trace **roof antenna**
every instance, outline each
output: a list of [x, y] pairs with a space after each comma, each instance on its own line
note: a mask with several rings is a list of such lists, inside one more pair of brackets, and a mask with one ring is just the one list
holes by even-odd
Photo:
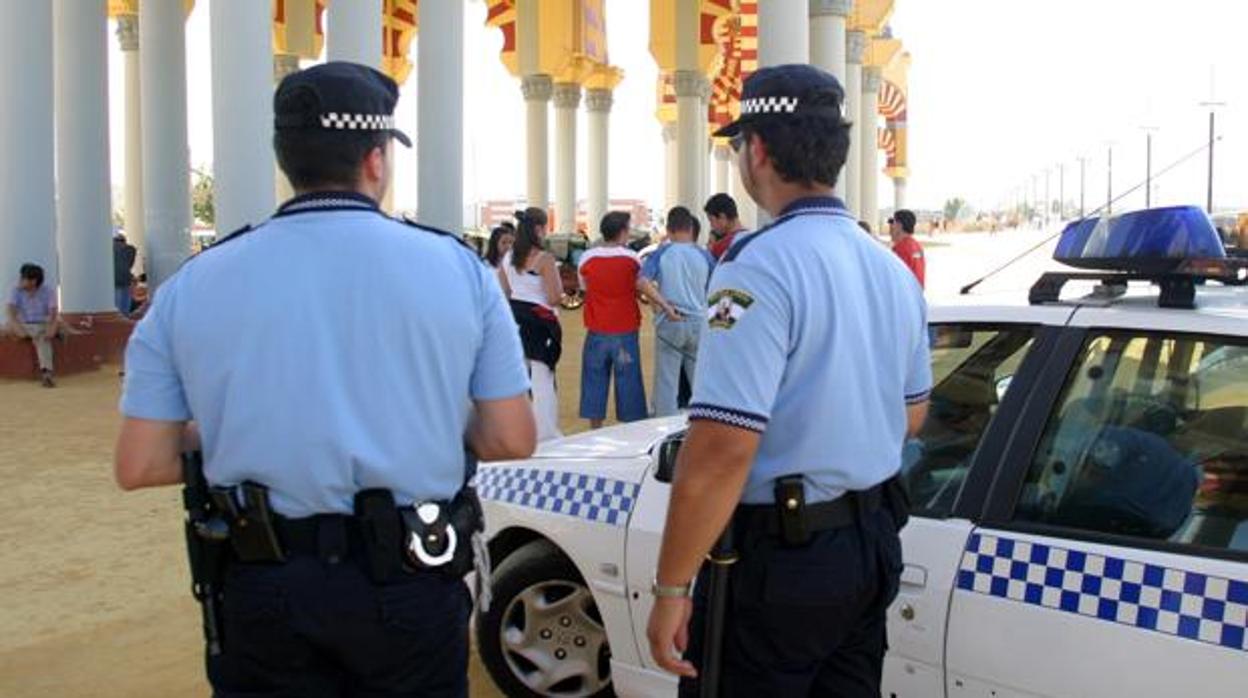
[[[975, 288], [983, 282], [1048, 244], [1054, 239], [1060, 236], [1065, 229], [1048, 237], [974, 281], [962, 287], [958, 295], [967, 295]], [[1222, 140], [1222, 136], [1218, 134], [1214, 139], [1176, 160], [1152, 175], [1152, 179], [1156, 179], [1212, 147], [1214, 143]], [[1138, 183], [1091, 212], [1083, 218], [1091, 218], [1098, 215], [1113, 204], [1133, 193], [1149, 183], [1147, 179]]]

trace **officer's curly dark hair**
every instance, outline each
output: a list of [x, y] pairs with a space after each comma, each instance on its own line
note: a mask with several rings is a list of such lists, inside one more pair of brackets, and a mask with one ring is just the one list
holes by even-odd
[[[766, 144], [768, 154], [774, 168], [784, 181], [808, 186], [817, 183], [831, 187], [836, 185], [838, 175], [846, 162], [850, 141], [850, 123], [842, 117], [825, 114], [804, 114], [800, 111], [784, 119], [768, 119], [742, 125], [743, 136], [756, 135]], [[838, 106], [841, 97], [831, 91], [803, 98], [803, 107]]]

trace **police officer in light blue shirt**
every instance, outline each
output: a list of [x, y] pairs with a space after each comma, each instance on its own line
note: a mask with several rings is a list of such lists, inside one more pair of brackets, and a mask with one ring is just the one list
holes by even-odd
[[[191, 259], [162, 286], [128, 344], [116, 477], [125, 489], [179, 483], [179, 450], [202, 445], [207, 482], [220, 488], [250, 483], [266, 487], [282, 558], [251, 565], [238, 544], [240, 529], [231, 522], [231, 541], [238, 556], [226, 575], [223, 618], [224, 652], [209, 659], [208, 674], [217, 695], [466, 695], [467, 623], [471, 602], [460, 577], [399, 557], [404, 543], [394, 539], [394, 559], [378, 566], [376, 535], [419, 503], [459, 502], [466, 480], [465, 446], [483, 460], [526, 457], [535, 448], [528, 379], [512, 316], [491, 271], [453, 235], [389, 218], [377, 208], [392, 178], [386, 147], [391, 138], [411, 144], [392, 122], [398, 87], [388, 77], [366, 66], [334, 61], [287, 76], [274, 95], [276, 158], [297, 193], [267, 221], [233, 236]], [[388, 502], [389, 514], [361, 506], [360, 502]]]
[[677, 468], [654, 588], [656, 600], [649, 628], [652, 655], [661, 666], [682, 676], [681, 695], [697, 695], [697, 671], [707, 663], [702, 640], [710, 605], [701, 581], [691, 602], [690, 584], [721, 530], [730, 532], [739, 561], [730, 566], [721, 656], [720, 695], [878, 696], [885, 647], [885, 609], [896, 593], [902, 563], [898, 533], [907, 515], [897, 479], [903, 441], [921, 425], [932, 380], [923, 297], [916, 280], [893, 254], [861, 233], [854, 218], [831, 193], [848, 149], [849, 125], [842, 117], [843, 91], [834, 77], [808, 65], [790, 65], [760, 69], [745, 83], [740, 118], [716, 135], [731, 137], [745, 190], [776, 219], [767, 228], [736, 238], [713, 273], [708, 295], [707, 326], [700, 346], [689, 429]]

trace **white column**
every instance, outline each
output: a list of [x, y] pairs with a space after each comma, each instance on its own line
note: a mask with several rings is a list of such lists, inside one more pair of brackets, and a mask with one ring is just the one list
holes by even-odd
[[809, 0], [810, 30], [810, 63], [834, 75], [844, 85], [846, 78], [846, 45], [847, 21], [853, 4], [852, 0]]
[[0, 30], [0, 144], [3, 161], [0, 165], [0, 211], [5, 219], [0, 231], [0, 275], [6, 295], [16, 280], [20, 265], [27, 262], [39, 264], [46, 272], [45, 282], [55, 288], [57, 281], [57, 258], [55, 246], [55, 206], [54, 202], [53, 57], [52, 4], [45, 2], [9, 2]]
[[[844, 88], [847, 80], [846, 39], [848, 16], [852, 8], [852, 0], [809, 0], [810, 22], [810, 60], [811, 64], [833, 74]], [[847, 192], [845, 184], [845, 171], [841, 170], [835, 190], [836, 195], [844, 200]], [[848, 117], [847, 120], [854, 121], [855, 117]]]
[[581, 87], [575, 83], [558, 83], [554, 87], [556, 146], [556, 156], [555, 220], [557, 233], [570, 234], [576, 231], [576, 117], [581, 98]]
[[[142, 184], [142, 145], [139, 44], [139, 20], [137, 15], [121, 15], [117, 21], [117, 38], [122, 51], [125, 65], [125, 136], [124, 151], [125, 173], [124, 198], [124, 226], [128, 242], [140, 251], [140, 259], [145, 248], [143, 191]], [[141, 260], [136, 266], [136, 271], [143, 266]]]
[[862, 85], [862, 100], [859, 120], [861, 127], [861, 175], [860, 218], [870, 224], [874, 232], [879, 230], [878, 192], [879, 165], [878, 152], [878, 92], [882, 77], [880, 67], [869, 66], [863, 68]]
[[861, 205], [861, 158], [863, 138], [863, 130], [860, 117], [862, 97], [862, 63], [866, 47], [867, 37], [864, 32], [852, 31], [847, 34], [847, 65], [846, 72], [847, 78], [844, 85], [846, 102], [844, 112], [852, 124], [849, 149], [847, 154], [845, 167], [842, 173], [846, 206], [853, 215], [860, 215]]
[[53, 5], [55, 33], [55, 105], [57, 186], [57, 223], [61, 268], [61, 309], [73, 313], [93, 313], [114, 311], [112, 258], [109, 231], [111, 227], [111, 205], [108, 133], [107, 20], [104, 1], [55, 0]]
[[464, 4], [457, 2], [422, 2], [417, 13], [421, 30], [418, 46], [417, 69], [419, 90], [418, 99], [418, 142], [420, 150], [418, 164], [418, 196], [420, 220], [433, 226], [461, 235], [463, 228], [463, 198]]
[[[381, 67], [383, 24], [382, 18], [383, 0], [335, 0], [328, 3], [326, 32], [327, 36], [326, 56], [329, 61], [339, 60], [355, 62], [377, 68]], [[428, 34], [421, 32], [422, 41]]]
[[699, 199], [703, 188], [700, 182], [706, 168], [699, 162], [706, 159], [706, 145], [705, 130], [706, 112], [703, 96], [706, 92], [707, 79], [700, 71], [679, 70], [674, 73], [674, 83], [677, 100], [677, 159], [676, 170], [677, 180], [676, 203], [684, 206], [695, 212], [701, 209]]
[[662, 124], [665, 159], [664, 157], [665, 187], [664, 214], [678, 203], [678, 185], [677, 162], [679, 158], [677, 132], [677, 124], [672, 122]]
[[806, 63], [810, 62], [809, 37], [809, 6], [799, 0], [763, 0], [758, 3], [758, 65], [762, 67], [794, 63]]
[[588, 217], [587, 226], [590, 239], [597, 240], [600, 236], [600, 223], [608, 208], [608, 190], [609, 154], [608, 150], [609, 116], [613, 103], [613, 92], [608, 89], [589, 89], [586, 96], [586, 103], [588, 114], [588, 164], [589, 170], [587, 208]]
[[[273, 58], [273, 74], [274, 90], [284, 78], [300, 69], [299, 58], [296, 54], [274, 53]], [[294, 193], [290, 182], [275, 161], [274, 166], [275, 174], [274, 178], [275, 200], [277, 204], [281, 204], [293, 197]]]
[[184, 25], [185, 7], [183, 0], [143, 0], [140, 7], [141, 39], [141, 65], [143, 144], [143, 181], [147, 254], [147, 272], [150, 285], [154, 288], [175, 272], [189, 253], [190, 233], [189, 154], [187, 132], [186, 62]]
[[907, 207], [906, 198], [906, 188], [907, 180], [903, 177], [893, 177], [894, 191], [894, 211]]
[[527, 164], [526, 177], [526, 197], [530, 206], [546, 210], [549, 206], [549, 172], [548, 135], [549, 105], [553, 92], [553, 81], [549, 75], [535, 74], [522, 77], [522, 90], [526, 105], [526, 160]]
[[218, 240], [247, 224], [258, 224], [272, 213], [274, 201], [271, 173], [275, 166], [272, 144], [273, 128], [272, 103], [273, 87], [266, 66], [272, 62], [272, 21], [270, 4], [251, 0], [213, 0], [210, 6], [210, 28], [212, 75], [214, 205]]
[[719, 143], [714, 146], [713, 153], [715, 165], [714, 180], [714, 193], [728, 193], [730, 186], [730, 164], [733, 154], [731, 147], [726, 144]]

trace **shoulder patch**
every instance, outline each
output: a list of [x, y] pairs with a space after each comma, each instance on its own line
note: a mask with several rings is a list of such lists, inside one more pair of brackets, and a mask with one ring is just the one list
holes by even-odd
[[422, 224], [405, 216], [400, 217], [392, 217], [392, 219], [403, 224], [423, 232], [429, 233], [449, 238], [456, 242], [480, 260], [479, 256], [474, 248], [460, 236], [448, 231]]
[[747, 292], [741, 290], [726, 288], [715, 292], [708, 299], [707, 319], [709, 327], [715, 329], [731, 329], [744, 314], [754, 302], [753, 296]]

